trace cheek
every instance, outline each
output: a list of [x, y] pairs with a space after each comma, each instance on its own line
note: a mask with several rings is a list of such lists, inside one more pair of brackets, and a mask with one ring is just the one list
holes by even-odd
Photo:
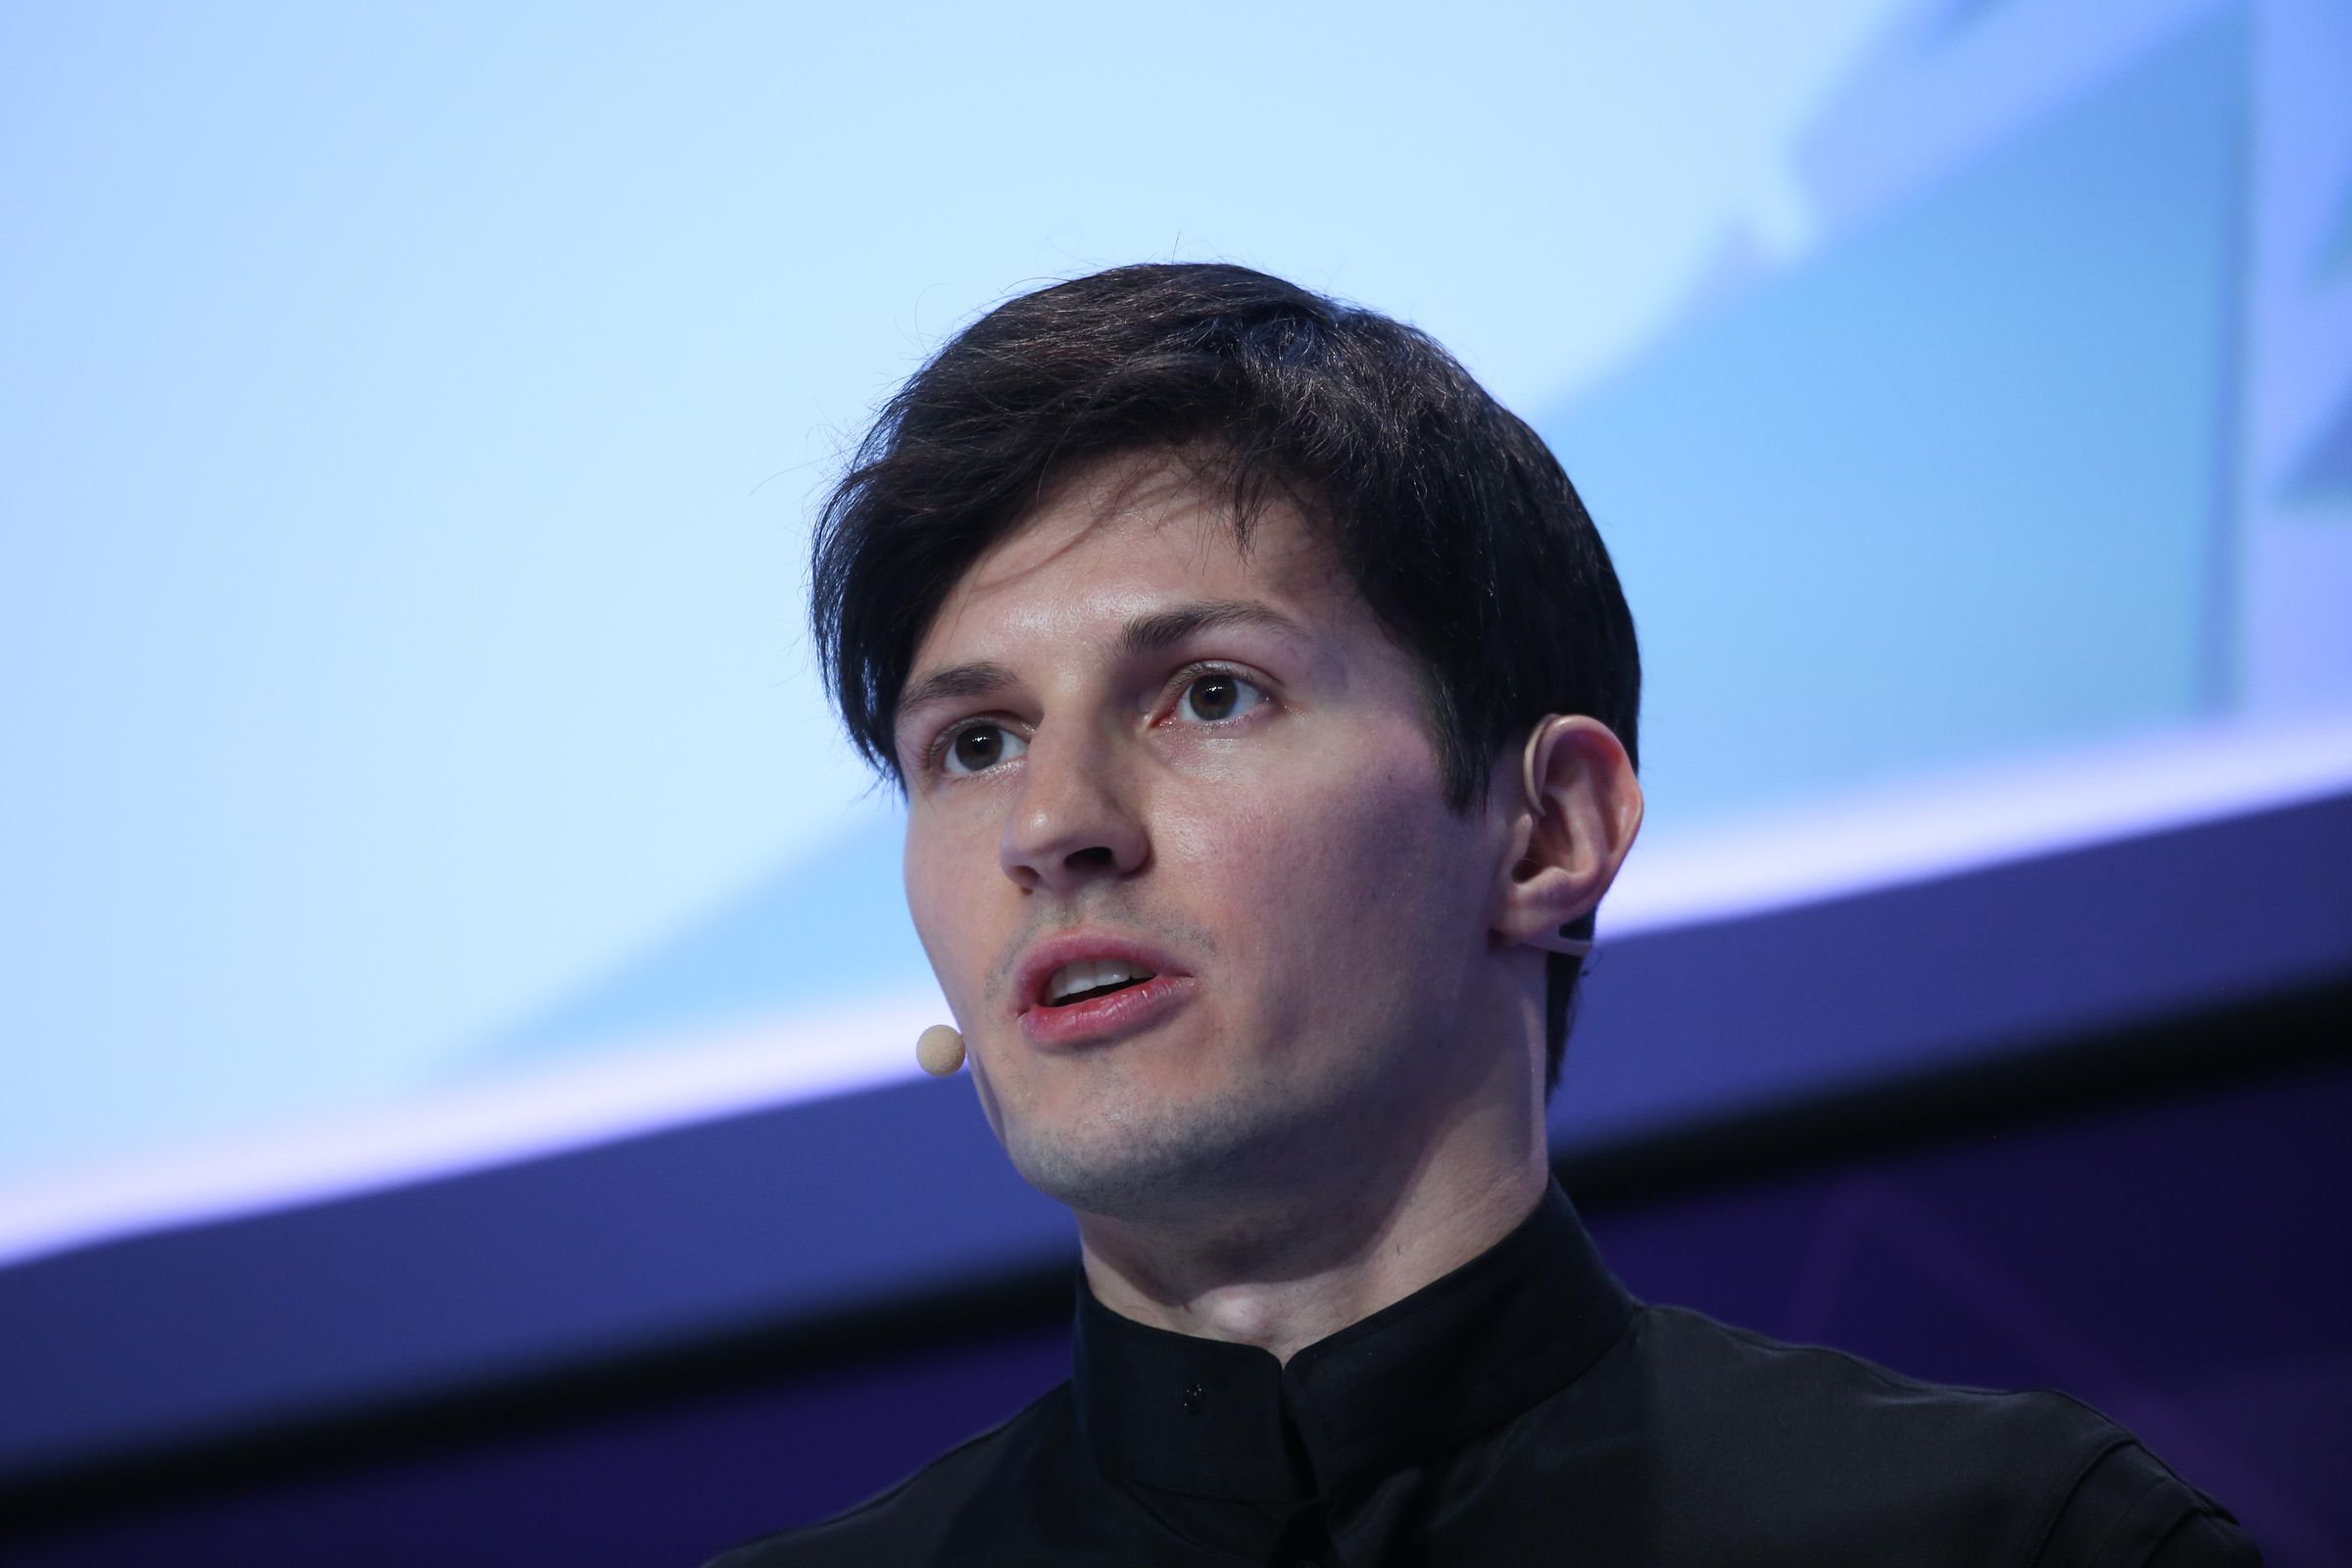
[[[983, 928], [985, 880], [975, 874], [969, 848], [957, 842], [950, 824], [909, 818], [902, 869], [907, 907], [919, 941], [944, 993], [963, 1025], [975, 1024], [985, 1004], [985, 977], [991, 957], [990, 933]], [[994, 871], [993, 855], [986, 864]]]
[[1204, 797], [1161, 835], [1170, 855], [1182, 858], [1201, 914], [1212, 921], [1266, 1007], [1283, 1014], [1319, 1018], [1378, 1011], [1403, 979], [1438, 971], [1451, 943], [1474, 921], [1478, 849], [1469, 825], [1445, 810], [1435, 761], [1417, 728], [1348, 754], [1303, 759], [1300, 766]]

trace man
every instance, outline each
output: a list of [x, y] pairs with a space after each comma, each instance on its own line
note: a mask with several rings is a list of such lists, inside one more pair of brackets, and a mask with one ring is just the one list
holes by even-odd
[[1073, 1209], [1082, 1252], [1072, 1380], [866, 1503], [820, 1525], [738, 1547], [725, 1568], [809, 1563], [2238, 1564], [2259, 1560], [2230, 1517], [2101, 1415], [2062, 1396], [1944, 1389], [1632, 1299], [1600, 1263], [1548, 1165], [1544, 1127], [1592, 918], [1640, 828], [1635, 628], [1604, 547], [1550, 452], [1432, 341], [1405, 326], [1233, 266], [1124, 267], [1012, 300], [954, 339], [892, 402], [819, 521], [814, 578], [816, 639], [854, 742], [906, 792], [906, 890], [956, 1025], [925, 1036], [926, 1065], [951, 1072], [967, 1050], [981, 1109], [1023, 1178]]

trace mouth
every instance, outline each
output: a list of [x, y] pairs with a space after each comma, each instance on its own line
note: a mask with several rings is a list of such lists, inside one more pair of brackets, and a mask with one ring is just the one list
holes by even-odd
[[1020, 1033], [1031, 1045], [1049, 1048], [1096, 1047], [1137, 1036], [1176, 1014], [1195, 996], [1199, 983], [1191, 976], [1171, 973], [1123, 978], [1075, 990], [1058, 1001], [1034, 1005], [1019, 1016]]
[[1056, 1009], [1077, 1005], [1157, 979], [1155, 972], [1139, 963], [1121, 959], [1078, 960], [1058, 966], [1047, 979], [1040, 1005]]
[[1038, 942], [1022, 959], [1010, 1008], [1022, 1033], [1033, 1044], [1058, 1046], [1100, 1043], [1136, 1032], [1168, 1016], [1198, 991], [1199, 983], [1176, 956], [1152, 944], [1109, 931], [1073, 929]]
[[1104, 930], [1072, 929], [1036, 943], [1021, 959], [1010, 998], [1010, 1010], [1016, 1014], [1032, 1011], [1062, 1011], [1185, 973], [1185, 966], [1154, 945]]

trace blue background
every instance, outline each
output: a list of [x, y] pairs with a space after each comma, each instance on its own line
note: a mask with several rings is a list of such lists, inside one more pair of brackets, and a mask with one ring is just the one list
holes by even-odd
[[[937, 1004], [896, 887], [897, 820], [834, 733], [802, 630], [807, 514], [872, 404], [956, 326], [1008, 292], [1119, 260], [1216, 256], [1267, 267], [1427, 325], [1553, 440], [1617, 553], [1645, 644], [1647, 830], [1603, 933], [1810, 896], [1804, 828], [1871, 809], [1908, 848], [1849, 856], [1847, 881], [1910, 877], [2045, 846], [1968, 795], [2064, 796], [2074, 763], [2110, 758], [2063, 821], [2071, 840], [2146, 825], [2100, 796], [2196, 754], [2295, 753], [2284, 784], [2256, 765], [2173, 807], [2193, 815], [2352, 775], [2352, 150], [2341, 7], [2314, 3], [1932, 4], [1838, 0], [1801, 7], [1475, 9], [1442, 24], [1417, 10], [1191, 10], [1184, 23], [1039, 6], [1008, 19], [914, 10], [13, 7], [0, 23], [0, 660], [13, 763], [1, 777], [0, 1256], [472, 1165], [906, 1075], [901, 1022]], [[1681, 873], [1769, 840], [1800, 867], [1724, 886]], [[663, 1085], [664, 1064], [709, 1061], [711, 1087]]]

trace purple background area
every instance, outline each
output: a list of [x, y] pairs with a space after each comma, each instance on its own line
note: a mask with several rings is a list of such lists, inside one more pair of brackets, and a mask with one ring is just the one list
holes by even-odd
[[[2352, 1217], [2352, 1063], [2334, 1057], [2194, 1090], [2118, 1099], [2059, 1115], [2019, 1102], [1953, 1132], [1632, 1201], [1592, 1197], [1582, 1205], [1613, 1268], [1646, 1299], [1685, 1303], [1787, 1339], [1834, 1344], [1918, 1376], [1987, 1386], [2056, 1386], [2133, 1428], [2157, 1453], [2238, 1514], [2276, 1566], [2352, 1562], [2352, 1502], [2342, 1485], [2352, 1393], [2352, 1278], [2344, 1249]], [[141, 1503], [131, 1497], [0, 1551], [21, 1568], [145, 1564], [694, 1564], [735, 1540], [822, 1515], [859, 1499], [1065, 1375], [1065, 1307], [974, 1333], [946, 1328], [819, 1371], [685, 1396], [654, 1391], [562, 1422], [468, 1440], [461, 1425], [379, 1452]]]
[[[83, 1248], [0, 1271], [0, 1495], [75, 1475], [431, 1401], [465, 1408], [520, 1380], [566, 1385], [591, 1372], [939, 1301], [1064, 1266], [1074, 1239], [1068, 1214], [1017, 1179], [960, 1079], [920, 1081], [747, 1113], [482, 1171]], [[1948, 1084], [1980, 1105], [1987, 1078], [2104, 1052], [2090, 1084], [2141, 1085], [2168, 1053], [2223, 1066], [2280, 1056], [2208, 1016], [2352, 981], [2352, 795], [2340, 795], [1793, 908], [1630, 936], [1596, 954], [1553, 1109], [1553, 1151], [1574, 1162], [1642, 1144], [1680, 1159], [1720, 1152], [1722, 1123], [1746, 1119], [1744, 1163], [1785, 1162], [1818, 1137], [1841, 1097], [1926, 1094], [1930, 1099], [1869, 1128], [1950, 1126]], [[2303, 1023], [2294, 1032], [2305, 1056], [2341, 1039]], [[2249, 1185], [2248, 1210], [2277, 1201]]]

